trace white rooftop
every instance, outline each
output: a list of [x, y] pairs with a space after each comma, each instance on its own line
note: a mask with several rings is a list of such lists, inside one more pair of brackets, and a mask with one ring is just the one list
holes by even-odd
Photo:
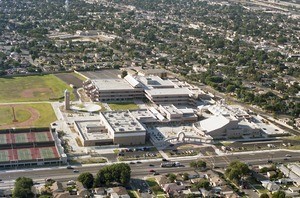
[[130, 111], [131, 115], [137, 119], [138, 120], [143, 120], [147, 119], [148, 120], [157, 120], [156, 116], [153, 115], [149, 110], [145, 109], [141, 109], [137, 110], [132, 110]]
[[142, 86], [140, 82], [136, 80], [133, 76], [129, 75], [127, 75], [124, 79], [133, 87], [141, 87]]
[[126, 80], [122, 79], [104, 79], [102, 80], [92, 80], [92, 81], [98, 89], [99, 90], [123, 90], [134, 89]]
[[141, 83], [143, 83], [146, 87], [150, 89], [155, 88], [160, 88], [160, 87], [164, 88], [168, 87], [169, 88], [174, 88], [175, 86], [175, 85], [172, 81], [168, 80], [164, 80], [162, 79], [158, 76], [149, 76], [147, 77], [139, 76], [138, 79]]
[[192, 95], [191, 91], [186, 88], [163, 88], [161, 89], [157, 89], [145, 90], [145, 91], [148, 95], [155, 96], [189, 96], [191, 93]]
[[213, 131], [222, 127], [226, 125], [230, 122], [230, 119], [227, 118], [222, 115], [217, 115], [219, 116], [214, 115], [214, 116], [208, 118], [204, 120], [200, 121], [200, 125], [202, 129], [207, 131], [208, 132]]
[[161, 105], [168, 113], [173, 114], [181, 114], [183, 113], [179, 110], [173, 105]]
[[131, 115], [129, 111], [120, 111], [116, 112], [113, 111], [109, 112], [101, 112], [102, 116], [103, 115], [107, 122], [117, 134], [119, 131], [120, 133], [129, 132], [135, 132], [146, 131], [146, 129], [141, 125], [139, 121]]
[[100, 120], [86, 120], [84, 121], [75, 121], [75, 122], [78, 126], [81, 132], [84, 137], [84, 139], [89, 140], [93, 140], [108, 139], [112, 139], [112, 137], [110, 137], [108, 133], [101, 133], [100, 131], [98, 132], [89, 133], [87, 130], [87, 128], [94, 127], [103, 127], [105, 126], [101, 125]]

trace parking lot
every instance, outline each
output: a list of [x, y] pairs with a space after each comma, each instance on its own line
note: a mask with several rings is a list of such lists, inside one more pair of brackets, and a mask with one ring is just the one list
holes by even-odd
[[121, 161], [140, 160], [158, 158], [162, 157], [155, 147], [137, 147], [135, 148], [124, 148], [116, 150], [115, 151], [116, 154], [119, 160], [120, 161]]
[[[214, 148], [213, 148], [210, 146], [199, 145], [187, 144], [189, 145], [177, 146], [178, 147], [174, 146], [168, 147], [168, 149], [165, 149], [164, 152], [167, 153], [168, 156], [173, 157], [191, 156], [194, 156], [199, 154], [204, 156], [216, 154]], [[188, 147], [190, 148], [187, 148]]]
[[75, 86], [77, 88], [83, 87], [82, 86], [83, 84], [81, 79], [80, 79], [71, 73], [59, 73], [54, 75], [59, 78], [63, 81], [70, 85], [71, 84]]
[[100, 70], [102, 71], [88, 72], [90, 71], [86, 72], [81, 72], [83, 75], [90, 79], [115, 79], [119, 78], [118, 75], [121, 75], [121, 71], [117, 70]]
[[[226, 146], [227, 150], [230, 151], [234, 152], [249, 151], [261, 150], [276, 149], [292, 149], [300, 146], [300, 142], [299, 140], [287, 139], [282, 139], [280, 140], [275, 139], [266, 141], [248, 142], [243, 142], [225, 143], [223, 146]], [[223, 144], [221, 144], [217, 146], [218, 148], [222, 149], [222, 145]]]

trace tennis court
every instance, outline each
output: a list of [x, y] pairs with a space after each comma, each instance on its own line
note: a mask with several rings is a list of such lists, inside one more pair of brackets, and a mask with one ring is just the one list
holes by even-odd
[[38, 142], [48, 142], [49, 140], [48, 136], [48, 132], [38, 132], [40, 133], [35, 133], [35, 141]]
[[16, 133], [18, 134], [14, 134], [15, 143], [25, 143], [29, 142], [28, 138], [26, 133]]
[[21, 160], [31, 160], [32, 158], [32, 157], [30, 149], [18, 149], [17, 151], [18, 155], [18, 159]]
[[47, 159], [48, 158], [54, 158], [56, 157], [53, 151], [52, 147], [46, 147], [44, 148], [39, 148], [41, 158]]
[[7, 143], [7, 139], [6, 134], [0, 134], [0, 144], [6, 144]]
[[9, 160], [9, 154], [7, 150], [2, 150], [0, 153], [0, 162], [10, 161]]

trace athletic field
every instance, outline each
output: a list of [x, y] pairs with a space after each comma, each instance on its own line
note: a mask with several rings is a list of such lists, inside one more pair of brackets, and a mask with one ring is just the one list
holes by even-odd
[[33, 76], [11, 77], [4, 77], [0, 78], [0, 102], [12, 102], [45, 101], [50, 101], [59, 100], [63, 98], [64, 90], [67, 89], [72, 93], [72, 89], [70, 86], [54, 75], [50, 74], [51, 75], [37, 75]]

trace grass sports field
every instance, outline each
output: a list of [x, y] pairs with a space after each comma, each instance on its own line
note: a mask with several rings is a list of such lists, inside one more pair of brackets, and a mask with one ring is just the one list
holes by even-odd
[[[55, 121], [57, 119], [53, 110], [51, 104], [45, 103], [36, 103], [32, 104], [26, 104], [4, 105], [0, 105], [0, 128], [9, 128], [14, 127], [18, 128], [31, 127], [48, 127], [50, 123]], [[13, 122], [13, 118], [12, 107], [13, 106], [15, 110], [15, 114], [17, 122]]]
[[70, 86], [58, 78], [54, 75], [50, 74], [51, 75], [42, 75], [30, 76], [14, 77], [0, 78], [0, 102], [7, 102], [42, 101], [57, 100], [63, 97], [63, 93], [65, 89], [69, 89], [72, 94], [72, 90]]

